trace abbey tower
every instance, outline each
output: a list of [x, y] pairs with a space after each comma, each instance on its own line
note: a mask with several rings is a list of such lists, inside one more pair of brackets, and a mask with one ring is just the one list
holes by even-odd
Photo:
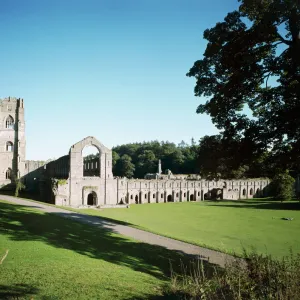
[[0, 99], [0, 186], [8, 184], [23, 176], [25, 172], [25, 131], [24, 108], [24, 104], [23, 99], [9, 97], [4, 99]]

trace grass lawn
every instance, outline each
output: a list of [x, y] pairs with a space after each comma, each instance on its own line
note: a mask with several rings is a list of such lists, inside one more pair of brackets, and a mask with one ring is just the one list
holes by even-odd
[[[289, 255], [291, 248], [295, 254], [300, 252], [300, 203], [296, 202], [289, 202], [283, 203], [259, 199], [239, 201], [207, 202], [192, 202], [131, 205], [130, 209], [106, 209], [102, 210], [88, 209], [76, 210], [88, 214], [101, 216], [115, 220], [127, 222], [133, 226], [157, 233], [166, 236], [230, 253], [234, 252], [241, 255], [243, 247], [250, 250], [253, 246], [258, 252], [271, 254], [277, 257], [281, 257], [285, 255]], [[293, 217], [294, 221], [287, 221], [280, 219], [283, 217]]]
[[31, 208], [0, 201], [0, 262], [8, 248], [8, 255], [0, 266], [0, 299], [157, 299], [161, 294], [161, 287], [165, 284], [170, 272], [170, 259], [175, 269], [182, 258], [181, 254], [161, 247], [140, 243], [116, 234], [106, 229], [97, 228], [66, 219], [52, 214], [36, 210], [33, 203]]

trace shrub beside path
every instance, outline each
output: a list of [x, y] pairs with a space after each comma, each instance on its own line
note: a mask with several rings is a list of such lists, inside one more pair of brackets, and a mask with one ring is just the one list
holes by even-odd
[[95, 226], [109, 229], [114, 232], [148, 244], [161, 246], [168, 249], [184, 253], [184, 254], [198, 256], [202, 259], [223, 267], [225, 263], [234, 260], [233, 256], [216, 251], [169, 238], [138, 229], [125, 225], [123, 225], [106, 220], [102, 218], [83, 214], [44, 204], [40, 202], [34, 202], [10, 196], [0, 195], [0, 199], [16, 204], [34, 208], [43, 211], [47, 213], [51, 213], [80, 222]]

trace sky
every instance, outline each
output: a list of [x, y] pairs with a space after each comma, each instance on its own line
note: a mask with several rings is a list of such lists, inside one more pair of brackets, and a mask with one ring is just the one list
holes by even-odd
[[0, 0], [0, 98], [11, 97], [24, 98], [26, 130], [26, 159], [35, 160], [43, 160], [59, 157], [68, 153], [70, 146], [87, 136], [93, 136], [109, 148], [121, 144], [154, 140], [175, 142], [177, 144], [183, 140], [189, 144], [193, 137], [197, 142], [202, 136], [219, 133], [208, 116], [196, 114], [196, 107], [206, 100], [194, 96], [195, 79], [185, 76], [195, 61], [202, 58], [206, 45], [203, 35], [204, 30], [223, 20], [227, 13], [238, 8], [238, 0], [99, 0], [53, 0], [49, 1], [31, 0]]

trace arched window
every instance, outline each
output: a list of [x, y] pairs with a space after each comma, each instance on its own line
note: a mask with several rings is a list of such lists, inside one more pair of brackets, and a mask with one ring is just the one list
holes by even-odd
[[8, 170], [6, 172], [6, 179], [11, 179], [11, 175], [12, 171], [9, 167]]
[[6, 128], [11, 129], [15, 128], [14, 127], [14, 118], [13, 120], [12, 116], [9, 115], [6, 120]]
[[176, 197], [179, 197], [179, 195], [180, 194], [176, 193]]
[[243, 196], [247, 195], [246, 194], [246, 189], [243, 189]]
[[153, 194], [153, 198], [155, 198], [155, 194]]
[[253, 195], [253, 189], [251, 187], [250, 191], [250, 195]]
[[11, 152], [13, 152], [13, 143], [9, 141], [6, 143], [6, 151]]

